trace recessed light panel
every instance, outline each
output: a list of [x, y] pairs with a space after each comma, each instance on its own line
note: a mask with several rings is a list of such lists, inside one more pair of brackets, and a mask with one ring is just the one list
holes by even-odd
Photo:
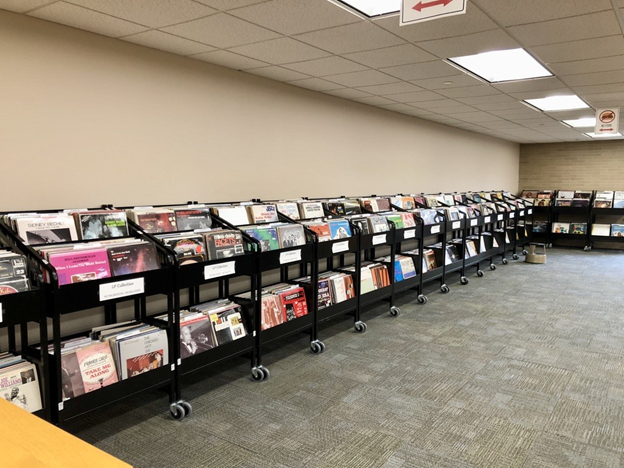
[[563, 120], [563, 124], [564, 123], [572, 127], [578, 128], [579, 127], [595, 127], [596, 122], [596, 118], [594, 117], [585, 117], [587, 118], [582, 118], [570, 120]]
[[453, 58], [449, 58], [448, 61], [491, 83], [514, 81], [537, 78], [554, 76], [522, 48], [507, 50], [486, 52], [474, 55]]
[[337, 0], [338, 2], [346, 5], [369, 17], [372, 17], [384, 15], [392, 13], [398, 13], [400, 10], [401, 0]]
[[615, 134], [596, 134], [592, 132], [590, 133], [586, 133], [584, 134], [592, 138], [599, 139], [617, 138], [621, 138], [622, 136], [623, 135], [619, 133]]
[[523, 101], [534, 107], [545, 112], [569, 110], [588, 108], [590, 107], [576, 95], [569, 95], [565, 96], [555, 96], [544, 98], [534, 99], [530, 99]]

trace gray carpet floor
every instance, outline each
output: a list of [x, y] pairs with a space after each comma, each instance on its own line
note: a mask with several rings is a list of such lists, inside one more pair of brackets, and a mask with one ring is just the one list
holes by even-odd
[[512, 261], [478, 279], [470, 270], [470, 285], [460, 285], [457, 273], [450, 277], [450, 293], [442, 295], [434, 284], [425, 289], [430, 302], [420, 306], [411, 292], [397, 298], [403, 314], [393, 319], [384, 303], [363, 313], [369, 331], [355, 334], [349, 316], [328, 322], [320, 331], [328, 350], [319, 356], [311, 354], [304, 334], [275, 344], [264, 359], [272, 378], [262, 383], [251, 382], [248, 362], [238, 358], [203, 374], [194, 374], [183, 380], [183, 397], [193, 404], [193, 415], [179, 423], [168, 417], [166, 394], [160, 391], [148, 392], [69, 422], [66, 430], [137, 467], [307, 467], [460, 468], [615, 467], [624, 466], [624, 252], [551, 249], [545, 266]]

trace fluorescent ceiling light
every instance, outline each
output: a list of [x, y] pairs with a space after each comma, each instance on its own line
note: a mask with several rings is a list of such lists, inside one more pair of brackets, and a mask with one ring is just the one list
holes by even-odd
[[582, 118], [570, 120], [563, 120], [563, 124], [564, 123], [572, 127], [595, 127], [596, 122], [596, 118], [594, 117], [585, 117], [587, 118]]
[[512, 81], [553, 76], [552, 74], [523, 49], [516, 49], [486, 52], [468, 56], [449, 58], [448, 61], [491, 83]]
[[566, 96], [555, 96], [537, 99], [528, 99], [523, 101], [538, 109], [547, 112], [580, 109], [590, 107], [576, 95], [568, 95]]
[[395, 13], [400, 12], [401, 0], [337, 0], [341, 3], [351, 7], [352, 8], [369, 17], [379, 16], [391, 13]]
[[596, 134], [592, 132], [588, 133], [586, 133], [584, 134], [592, 138], [615, 138], [622, 137], [622, 135], [621, 133], [613, 134]]

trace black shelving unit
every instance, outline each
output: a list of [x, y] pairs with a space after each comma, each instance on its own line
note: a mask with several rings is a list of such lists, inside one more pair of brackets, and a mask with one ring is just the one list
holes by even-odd
[[552, 247], [552, 227], [553, 217], [552, 212], [554, 200], [549, 200], [549, 206], [541, 206], [534, 203], [533, 210], [533, 230], [537, 222], [544, 222], [548, 223], [546, 232], [539, 232], [533, 231], [533, 241], [546, 244], [548, 247]]
[[[0, 329], [6, 330], [8, 346], [7, 350], [13, 354], [20, 355], [37, 366], [42, 409], [33, 413], [51, 422], [52, 414], [49, 375], [49, 365], [48, 354], [41, 351], [46, 348], [48, 341], [48, 331], [44, 295], [42, 289], [43, 277], [41, 272], [31, 260], [27, 257], [28, 276], [30, 284], [30, 290], [0, 296]], [[7, 249], [26, 256], [28, 252], [21, 251], [13, 232], [0, 220], [0, 250]], [[28, 329], [28, 323], [35, 323], [38, 328], [38, 335], [37, 340], [31, 343], [31, 336]], [[19, 335], [19, 345], [17, 340]]]
[[[551, 206], [551, 212], [550, 245], [551, 246], [562, 240], [571, 241], [577, 241], [583, 244], [583, 249], [587, 251], [591, 246], [590, 233], [591, 235], [591, 207], [593, 200], [593, 193], [587, 207], [578, 207], [556, 206]], [[575, 223], [573, 222], [585, 223], [587, 227], [585, 235], [566, 233], [557, 233], [553, 232], [554, 224], [558, 222]]]
[[[113, 324], [117, 322], [117, 308], [120, 303], [132, 302], [136, 321], [157, 324], [149, 318], [147, 308], [147, 297], [154, 296], [164, 297], [168, 303], [169, 324], [173, 324], [178, 312], [174, 309], [175, 301], [174, 259], [169, 251], [129, 221], [128, 226], [132, 238], [141, 239], [154, 244], [160, 257], [161, 265], [159, 269], [126, 275], [65, 285], [59, 285], [56, 269], [41, 257], [35, 249], [27, 245], [17, 235], [12, 234], [14, 241], [45, 274], [49, 281], [43, 284], [47, 315], [52, 321], [52, 335], [53, 353], [49, 358], [51, 390], [51, 418], [54, 423], [61, 425], [68, 420], [152, 388], [167, 388], [169, 395], [169, 408], [174, 419], [181, 419], [186, 415], [187, 409], [177, 398], [176, 385], [176, 375], [177, 363], [171, 361], [169, 366], [160, 367], [70, 399], [63, 399], [61, 372], [61, 342], [66, 339], [87, 335], [88, 331], [74, 336], [64, 336], [60, 328], [64, 317], [77, 312], [98, 308], [103, 308], [105, 324]], [[162, 324], [162, 328], [167, 330], [169, 356], [175, 356], [173, 327]], [[129, 285], [128, 292], [123, 292], [121, 296], [108, 299], [100, 299], [111, 288], [122, 288]], [[98, 244], [98, 240], [68, 242], [67, 244], [74, 245], [93, 243]], [[45, 210], [38, 213], [57, 213], [63, 210]], [[143, 288], [142, 294], [132, 292]], [[42, 344], [42, 349], [47, 351], [47, 344]]]
[[[615, 245], [621, 245], [624, 241], [624, 237], [612, 236], [601, 236], [592, 234], [593, 226], [595, 224], [614, 224], [613, 221], [617, 219], [619, 225], [624, 217], [624, 208], [598, 208], [592, 207], [590, 211], [590, 223], [588, 227], [589, 242], [585, 249], [587, 251], [591, 250], [596, 242]], [[603, 222], [606, 217], [608, 222]]]

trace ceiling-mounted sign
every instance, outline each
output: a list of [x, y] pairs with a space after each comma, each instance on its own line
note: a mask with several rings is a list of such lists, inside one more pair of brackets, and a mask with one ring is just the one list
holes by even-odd
[[459, 14], [464, 14], [466, 11], [467, 0], [401, 0], [400, 22], [400, 26], [421, 22]]
[[607, 109], [597, 109], [596, 114], [595, 135], [614, 135], [619, 133], [619, 118], [620, 108], [609, 108]]

